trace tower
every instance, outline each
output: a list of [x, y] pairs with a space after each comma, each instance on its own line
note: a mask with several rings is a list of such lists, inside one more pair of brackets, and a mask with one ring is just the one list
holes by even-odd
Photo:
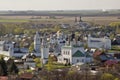
[[14, 49], [12, 42], [9, 48], [9, 56], [14, 56], [14, 51], [13, 47]]
[[80, 15], [79, 19], [80, 18], [79, 22], [82, 22], [82, 17]]
[[49, 48], [47, 44], [47, 39], [46, 41], [45, 35], [42, 39], [41, 50], [41, 55], [42, 63], [45, 64], [47, 62], [49, 54]]
[[77, 17], [75, 17], [75, 22], [77, 22]]
[[37, 31], [34, 37], [34, 49], [36, 52], [40, 52], [40, 37], [38, 32]]

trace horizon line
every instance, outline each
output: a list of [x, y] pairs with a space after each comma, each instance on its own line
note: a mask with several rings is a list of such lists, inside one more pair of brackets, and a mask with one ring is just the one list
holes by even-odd
[[73, 9], [75, 10], [71, 9], [60, 9], [62, 10], [57, 9], [53, 10], [47, 10], [43, 9], [45, 10], [37, 9], [33, 9], [29, 10], [31, 9], [26, 10], [28, 9], [24, 10], [20, 9], [16, 10], [18, 9], [14, 10], [15, 9], [11, 10], [7, 9], [9, 10], [0, 10], [1, 11], [84, 11], [97, 10], [105, 11], [109, 10], [107, 11], [112, 10], [120, 10], [120, 9]]

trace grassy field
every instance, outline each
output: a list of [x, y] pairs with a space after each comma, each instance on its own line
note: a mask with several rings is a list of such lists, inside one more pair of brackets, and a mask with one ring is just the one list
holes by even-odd
[[0, 19], [0, 22], [28, 22], [30, 20], [20, 19]]
[[113, 45], [111, 49], [111, 50], [108, 51], [110, 52], [120, 52], [120, 46], [114, 45]]
[[[0, 22], [13, 22], [11, 23], [18, 22], [24, 22], [35, 21], [43, 24], [44, 23], [49, 23], [47, 24], [51, 23], [55, 24], [56, 23], [69, 23], [67, 24], [72, 23], [74, 23], [75, 17], [61, 16], [57, 17], [59, 16], [56, 16], [56, 19], [49, 19], [49, 17], [47, 16], [0, 16]], [[106, 25], [110, 24], [112, 22], [120, 22], [120, 19], [116, 16], [96, 16], [92, 17], [82, 17], [82, 20], [85, 21], [95, 23], [95, 24]], [[77, 16], [78, 22], [79, 20], [79, 16]], [[38, 17], [42, 17], [40, 19], [36, 19]], [[34, 19], [32, 19], [33, 17]]]
[[84, 21], [93, 22], [97, 24], [103, 25], [107, 25], [111, 23], [112, 22], [120, 22], [120, 18], [119, 20], [118, 17], [114, 16], [103, 16], [101, 17], [83, 17], [83, 19]]

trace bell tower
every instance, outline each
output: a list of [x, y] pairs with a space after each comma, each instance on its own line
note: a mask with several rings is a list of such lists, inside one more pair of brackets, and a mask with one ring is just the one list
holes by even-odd
[[40, 52], [40, 43], [41, 45], [40, 41], [40, 37], [38, 32], [37, 31], [34, 37], [34, 49], [36, 52]]
[[42, 63], [45, 64], [47, 62], [49, 54], [49, 49], [45, 35], [44, 36], [42, 39], [41, 50], [41, 55]]

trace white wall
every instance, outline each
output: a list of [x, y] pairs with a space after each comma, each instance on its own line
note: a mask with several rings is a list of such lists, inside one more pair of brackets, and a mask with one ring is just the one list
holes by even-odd
[[85, 63], [85, 57], [73, 57], [72, 60], [72, 64], [79, 63], [80, 62]]
[[34, 69], [36, 64], [31, 62], [24, 62], [24, 67], [27, 68], [27, 66], [32, 67], [34, 67]]
[[49, 48], [45, 47], [47, 48], [43, 47], [41, 49], [41, 57], [44, 58], [48, 58], [49, 54]]
[[93, 48], [98, 48], [111, 49], [111, 40], [108, 38], [93, 38], [89, 36], [88, 39], [88, 47]]

